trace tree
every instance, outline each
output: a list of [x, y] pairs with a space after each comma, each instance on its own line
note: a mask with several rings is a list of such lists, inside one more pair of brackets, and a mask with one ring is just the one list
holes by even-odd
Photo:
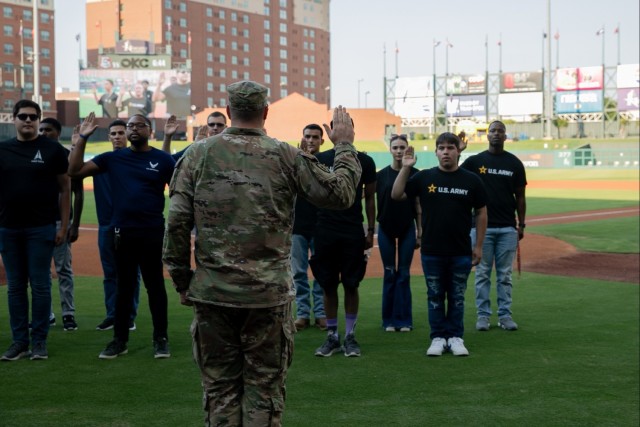
[[561, 128], [565, 128], [568, 127], [568, 121], [565, 119], [558, 117], [556, 117], [551, 121], [558, 130], [558, 139], [561, 139]]

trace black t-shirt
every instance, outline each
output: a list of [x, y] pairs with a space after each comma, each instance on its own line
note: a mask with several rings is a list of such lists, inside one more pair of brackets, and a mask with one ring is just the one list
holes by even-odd
[[68, 168], [68, 159], [62, 144], [39, 135], [34, 141], [19, 141], [15, 138], [0, 143], [0, 227], [15, 228], [33, 227], [42, 226], [55, 223], [59, 212], [58, 200], [60, 191], [57, 179], [58, 175], [65, 174]]
[[296, 198], [293, 229], [291, 233], [301, 235], [308, 239], [312, 237], [315, 229], [317, 218], [317, 208], [300, 194]]
[[424, 255], [447, 256], [457, 256], [470, 255], [472, 250], [471, 245], [470, 233], [472, 221], [472, 210], [481, 208], [486, 205], [486, 193], [481, 181], [474, 173], [461, 169], [451, 172], [443, 172], [437, 167], [420, 171], [408, 180], [405, 191], [409, 199], [419, 197], [422, 210], [422, 222], [423, 232], [421, 246], [421, 251]]
[[488, 196], [487, 208], [488, 212], [488, 227], [493, 228], [516, 226], [515, 215], [516, 206], [515, 189], [527, 186], [525, 169], [521, 161], [514, 155], [508, 152], [504, 152], [500, 154], [493, 154], [486, 150], [465, 160], [461, 167], [477, 174], [484, 183]]
[[102, 95], [98, 102], [102, 106], [103, 112], [103, 117], [110, 118], [117, 118], [118, 109], [116, 104], [118, 96], [113, 92], [109, 94], [106, 93]]
[[132, 97], [122, 101], [122, 106], [127, 107], [127, 111], [128, 117], [138, 114], [140, 114], [146, 117], [149, 113], [150, 105], [147, 98], [143, 96], [139, 98], [136, 97]]
[[[377, 218], [379, 225], [389, 237], [397, 238], [403, 236], [414, 221], [416, 213], [415, 206], [415, 199], [409, 199], [402, 201], [396, 201], [391, 198], [391, 192], [396, 178], [400, 172], [388, 166], [377, 172], [376, 190], [377, 210], [378, 214]], [[410, 172], [410, 177], [420, 171], [413, 167]]]
[[176, 83], [169, 86], [163, 90], [166, 100], [167, 105], [166, 108], [167, 113], [175, 115], [179, 118], [185, 118], [190, 114], [191, 92], [190, 83], [181, 85]]
[[[375, 163], [371, 157], [366, 154], [361, 152], [357, 152], [357, 156], [362, 168], [362, 174], [356, 190], [356, 194], [354, 203], [351, 207], [344, 210], [340, 210], [318, 209], [318, 218], [316, 232], [331, 232], [342, 235], [353, 236], [362, 236], [364, 232], [363, 227], [364, 218], [362, 211], [363, 189], [364, 185], [375, 183], [376, 179], [376, 168]], [[320, 153], [316, 156], [319, 162], [332, 169], [335, 156], [335, 150], [331, 149]]]

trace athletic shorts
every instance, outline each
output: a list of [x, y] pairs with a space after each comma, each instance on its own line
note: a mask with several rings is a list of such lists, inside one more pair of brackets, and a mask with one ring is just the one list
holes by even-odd
[[336, 289], [341, 281], [344, 287], [357, 288], [364, 277], [366, 269], [366, 263], [364, 255], [366, 240], [364, 235], [358, 238], [337, 236], [328, 234], [318, 233], [314, 238], [315, 252], [309, 262], [314, 276], [323, 289]]

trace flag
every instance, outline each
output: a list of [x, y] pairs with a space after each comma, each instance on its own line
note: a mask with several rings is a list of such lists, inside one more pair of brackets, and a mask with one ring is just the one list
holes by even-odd
[[559, 36], [559, 32], [558, 29], [554, 35], [554, 39], [556, 40], [559, 40], [560, 34]]
[[438, 47], [441, 43], [440, 41], [434, 41], [434, 47]]
[[80, 40], [80, 38], [81, 36], [79, 32], [78, 34], [76, 34], [75, 39], [78, 43]]
[[619, 32], [619, 26], [618, 26], [614, 29], [613, 33], [615, 34], [618, 34]]
[[191, 33], [192, 32], [188, 31], [188, 36], [187, 41], [190, 46], [192, 41]]
[[604, 34], [604, 28], [605, 27], [601, 28], [596, 32], [596, 36], [598, 36]]

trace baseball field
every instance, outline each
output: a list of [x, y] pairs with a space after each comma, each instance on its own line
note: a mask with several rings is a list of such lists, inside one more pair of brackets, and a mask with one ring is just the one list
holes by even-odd
[[[374, 250], [363, 283], [357, 332], [363, 355], [359, 358], [317, 358], [312, 355], [325, 338], [321, 331], [309, 328], [297, 334], [294, 361], [289, 372], [284, 426], [414, 426], [435, 425], [636, 426], [640, 423], [639, 290], [640, 276], [639, 175], [637, 167], [622, 169], [575, 168], [571, 169], [529, 169], [527, 231], [521, 243], [520, 275], [514, 267], [514, 317], [521, 329], [512, 333], [497, 328], [493, 318], [490, 332], [476, 332], [472, 274], [468, 286], [465, 343], [471, 354], [469, 358], [426, 358], [425, 352], [429, 342], [425, 287], [417, 255], [412, 268], [414, 332], [389, 334], [381, 329], [381, 268], [379, 254]], [[91, 189], [88, 183], [80, 240], [73, 245], [73, 263], [76, 276], [76, 317], [80, 329], [65, 333], [59, 323], [50, 331], [48, 360], [0, 363], [0, 426], [202, 426], [201, 388], [197, 369], [191, 358], [189, 327], [192, 312], [179, 304], [168, 279], [171, 359], [153, 360], [150, 317], [146, 297], [142, 295], [136, 331], [131, 334], [128, 354], [111, 361], [99, 360], [97, 356], [111, 338], [111, 333], [94, 330], [104, 316], [100, 265], [97, 255], [97, 229]], [[0, 350], [12, 343], [7, 312], [7, 286], [0, 286]], [[60, 320], [58, 289], [54, 281], [54, 310]]]

